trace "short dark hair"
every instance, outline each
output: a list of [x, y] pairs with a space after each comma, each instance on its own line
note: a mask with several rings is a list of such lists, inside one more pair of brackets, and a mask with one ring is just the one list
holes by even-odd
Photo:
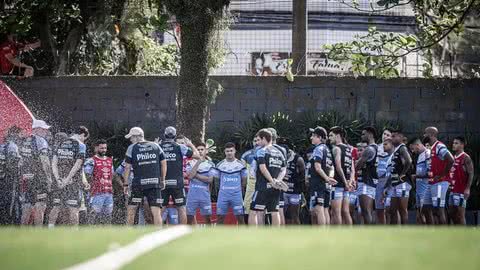
[[107, 141], [104, 139], [98, 139], [98, 141], [97, 139], [94, 145], [94, 146], [98, 146], [102, 144], [107, 144]]
[[325, 139], [326, 138], [328, 133], [327, 132], [325, 128], [317, 126], [317, 127], [313, 129], [312, 133], [316, 135], [321, 138]]
[[408, 141], [408, 145], [417, 144], [423, 144], [421, 139], [417, 137], [413, 138]]
[[377, 137], [377, 132], [375, 128], [371, 126], [368, 126], [363, 129], [374, 136], [373, 137], [375, 140]]
[[458, 136], [454, 138], [454, 140], [458, 140], [459, 141], [463, 144], [466, 145], [466, 141], [464, 137], [462, 136]]
[[335, 126], [331, 128], [330, 131], [331, 132], [337, 135], [340, 135], [342, 139], [345, 137], [345, 133], [344, 129], [338, 126]]
[[290, 140], [290, 139], [283, 137], [279, 137], [277, 140], [277, 144], [283, 147], [285, 147], [289, 149], [293, 149], [294, 147]]
[[206, 144], [203, 142], [201, 142], [197, 144], [196, 147], [202, 147], [202, 146], [206, 148]]
[[403, 131], [400, 129], [396, 129], [391, 131], [393, 132], [391, 133], [395, 133], [403, 135]]
[[272, 140], [272, 133], [267, 129], [262, 129], [257, 132], [256, 137], [259, 137], [261, 139], [265, 138], [268, 141], [266, 142], [271, 142]]
[[78, 126], [80, 127], [75, 128], [74, 133], [75, 134], [79, 135], [84, 134], [85, 138], [88, 138], [90, 135], [88, 128], [84, 126]]
[[230, 148], [236, 148], [236, 145], [232, 142], [227, 142], [224, 146], [225, 149]]

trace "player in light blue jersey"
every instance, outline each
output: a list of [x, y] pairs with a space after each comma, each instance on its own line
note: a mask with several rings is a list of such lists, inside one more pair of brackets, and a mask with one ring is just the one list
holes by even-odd
[[258, 145], [259, 138], [255, 136], [252, 144], [253, 148], [243, 153], [241, 157], [241, 161], [243, 162], [247, 169], [248, 175], [245, 192], [244, 200], [244, 204], [245, 218], [248, 222], [248, 215], [250, 211], [250, 207], [255, 189], [256, 179], [256, 163], [255, 159], [256, 151], [260, 148]]
[[206, 146], [203, 142], [197, 145], [197, 149], [200, 155], [200, 159], [190, 161], [187, 165], [186, 170], [188, 174], [188, 178], [191, 179], [186, 203], [187, 215], [187, 223], [191, 225], [194, 223], [196, 211], [200, 208], [200, 213], [205, 219], [206, 224], [210, 224], [210, 216], [212, 215], [212, 211], [210, 189], [210, 185], [213, 181], [215, 164], [208, 159]]
[[430, 170], [430, 158], [431, 154], [429, 149], [425, 147], [421, 140], [418, 137], [410, 142], [410, 146], [415, 154], [417, 155], [416, 168], [415, 174], [416, 190], [416, 196], [417, 220], [417, 224], [433, 224], [433, 216], [431, 215], [431, 211], [426, 210], [431, 208], [431, 202], [425, 201], [425, 195], [429, 186], [429, 179], [428, 174]]
[[226, 215], [231, 207], [239, 225], [244, 223], [244, 212], [242, 194], [242, 189], [245, 187], [248, 174], [246, 167], [242, 162], [235, 158], [236, 151], [235, 144], [230, 142], [225, 145], [225, 159], [218, 163], [214, 171], [214, 177], [220, 179], [220, 186], [217, 204], [217, 210], [218, 224], [223, 224]]

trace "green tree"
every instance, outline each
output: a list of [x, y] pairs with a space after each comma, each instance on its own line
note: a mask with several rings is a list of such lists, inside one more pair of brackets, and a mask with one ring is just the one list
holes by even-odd
[[197, 141], [204, 140], [206, 123], [209, 116], [208, 110], [210, 105], [220, 88], [215, 86], [216, 84], [209, 81], [209, 73], [212, 68], [221, 64], [222, 54], [222, 48], [220, 40], [221, 30], [225, 25], [226, 18], [228, 18], [227, 9], [230, 1], [226, 0], [159, 0], [159, 5], [165, 7], [166, 11], [175, 16], [177, 22], [179, 23], [181, 31], [180, 44], [180, 53], [181, 57], [180, 66], [180, 72], [178, 80], [177, 99], [177, 110], [176, 114], [177, 122], [177, 126], [181, 132]]
[[5, 11], [0, 14], [0, 33], [7, 30], [15, 32], [22, 38], [38, 37], [42, 42], [42, 50], [43, 57], [38, 57], [38, 52], [34, 54], [36, 61], [44, 61], [49, 67], [37, 72], [37, 75], [111, 75], [122, 74], [143, 75], [148, 74], [169, 75], [176, 74], [178, 68], [179, 54], [178, 49], [171, 45], [160, 45], [155, 39], [153, 35], [155, 31], [161, 31], [167, 28], [167, 16], [161, 12], [155, 2], [147, 0], [99, 0], [95, 1], [65, 0], [44, 1], [40, 0], [14, 0], [0, 3], [0, 10]]
[[330, 58], [339, 61], [352, 63], [352, 71], [356, 74], [374, 76], [383, 78], [388, 77], [394, 77], [399, 75], [397, 67], [401, 58], [415, 52], [425, 52], [427, 62], [424, 66], [424, 76], [431, 77], [432, 59], [432, 50], [438, 49], [440, 43], [453, 35], [460, 35], [464, 30], [465, 22], [468, 16], [479, 11], [480, 5], [480, 0], [460, 0], [454, 1], [432, 0], [389, 0], [371, 1], [377, 3], [371, 5], [370, 9], [361, 9], [357, 0], [336, 0], [361, 12], [374, 13], [382, 12], [403, 5], [411, 5], [415, 15], [417, 26], [417, 31], [415, 35], [398, 34], [379, 32], [373, 26], [366, 35], [358, 36], [353, 41], [326, 45], [325, 48], [328, 52]]

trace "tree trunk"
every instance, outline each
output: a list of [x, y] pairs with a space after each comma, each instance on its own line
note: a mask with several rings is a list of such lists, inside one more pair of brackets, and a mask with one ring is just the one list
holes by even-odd
[[176, 114], [177, 122], [177, 126], [181, 133], [197, 142], [204, 140], [207, 114], [209, 102], [208, 101], [208, 46], [213, 23], [207, 16], [196, 16], [194, 21], [191, 17], [183, 22], [180, 19], [181, 31], [181, 47], [180, 51], [181, 55], [180, 72], [177, 94], [177, 109]]

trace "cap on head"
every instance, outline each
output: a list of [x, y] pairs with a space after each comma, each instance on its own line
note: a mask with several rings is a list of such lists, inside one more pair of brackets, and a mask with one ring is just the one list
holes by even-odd
[[169, 126], [165, 129], [164, 134], [166, 138], [171, 138], [171, 139], [175, 138], [177, 133], [175, 128], [173, 126]]
[[50, 129], [51, 125], [50, 127], [45, 121], [41, 120], [34, 119], [32, 123], [32, 129], [40, 128], [43, 129]]
[[133, 136], [142, 136], [143, 138], [144, 134], [144, 131], [139, 127], [135, 127], [131, 128], [129, 132], [125, 137], [127, 139], [131, 138]]
[[326, 138], [327, 136], [327, 132], [325, 128], [318, 126], [314, 128], [310, 128], [309, 131], [318, 136], [322, 138]]

